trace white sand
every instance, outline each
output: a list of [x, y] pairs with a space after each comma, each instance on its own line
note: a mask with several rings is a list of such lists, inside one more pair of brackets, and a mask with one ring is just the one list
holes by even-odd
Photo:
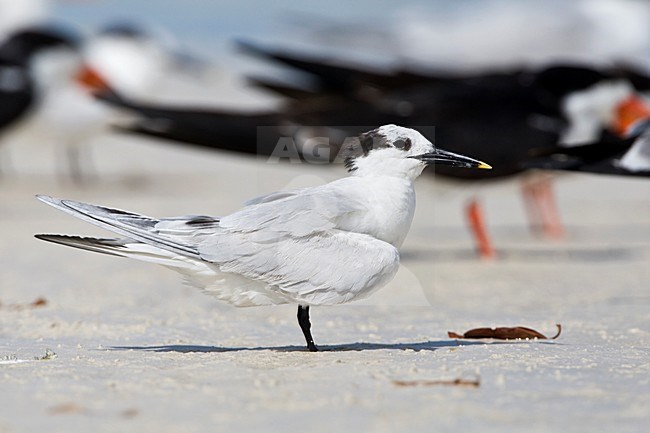
[[[473, 255], [471, 241], [460, 219], [460, 207], [472, 186], [445, 188], [426, 175], [418, 182], [418, 212], [403, 251], [403, 268], [394, 282], [366, 304], [312, 309], [313, 332], [322, 353], [305, 353], [293, 306], [237, 310], [181, 285], [176, 275], [162, 268], [43, 243], [32, 238], [36, 232], [107, 234], [35, 201], [34, 193], [45, 193], [163, 216], [188, 213], [226, 214], [252, 196], [281, 188], [323, 182], [343, 175], [342, 167], [263, 164], [247, 158], [134, 140], [111, 139], [94, 146], [100, 180], [81, 188], [57, 179], [48, 167], [50, 150], [46, 149], [29, 174], [23, 163], [29, 148], [13, 149], [17, 172], [0, 179], [0, 259], [2, 266], [0, 321], [0, 432], [66, 432], [345, 431], [616, 432], [644, 431], [650, 423], [649, 348], [650, 338], [650, 181], [566, 174], [556, 181], [560, 205], [568, 233], [566, 240], [553, 242], [536, 238], [528, 233], [515, 182], [481, 189], [501, 259], [492, 263], [479, 262]], [[461, 343], [446, 338], [447, 330], [462, 332], [472, 327], [526, 325], [552, 335], [555, 322], [564, 324], [564, 334], [555, 342]], [[394, 380], [449, 380], [480, 379], [480, 387], [436, 386], [406, 387], [395, 385]], [[29, 309], [28, 304], [41, 296], [47, 305]], [[58, 356], [39, 361], [49, 347]]]

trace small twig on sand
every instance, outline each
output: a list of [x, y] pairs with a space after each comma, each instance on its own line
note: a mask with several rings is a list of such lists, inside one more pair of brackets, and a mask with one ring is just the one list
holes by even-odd
[[[11, 304], [6, 306], [11, 310], [16, 311], [22, 311], [27, 309], [31, 309], [40, 308], [46, 306], [48, 302], [45, 298], [40, 297], [29, 303], [23, 304]], [[2, 307], [2, 303], [0, 303], [0, 308]]]
[[393, 380], [392, 383], [397, 386], [404, 387], [432, 386], [452, 386], [475, 387], [480, 387], [480, 379], [462, 379], [458, 378], [453, 380]]

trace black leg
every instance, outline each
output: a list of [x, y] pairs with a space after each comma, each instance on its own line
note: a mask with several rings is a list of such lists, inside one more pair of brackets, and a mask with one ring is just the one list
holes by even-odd
[[307, 343], [307, 347], [309, 351], [314, 352], [319, 351], [314, 343], [310, 330], [311, 326], [309, 315], [309, 306], [305, 306], [299, 305], [297, 314], [298, 322], [305, 337]]

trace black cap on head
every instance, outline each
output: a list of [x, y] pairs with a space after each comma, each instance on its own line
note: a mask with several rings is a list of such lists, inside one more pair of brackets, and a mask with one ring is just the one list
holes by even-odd
[[350, 171], [354, 171], [354, 159], [368, 155], [371, 150], [376, 149], [390, 147], [387, 137], [381, 133], [380, 128], [377, 128], [370, 131], [362, 133], [357, 137], [346, 141], [341, 150], [341, 155], [344, 160], [346, 168]]
[[67, 47], [71, 49], [76, 49], [79, 42], [77, 36], [72, 33], [69, 29], [65, 28], [50, 26], [44, 27], [35, 27], [19, 30], [8, 37], [0, 46], [0, 58], [22, 65], [26, 64], [34, 54], [42, 50], [59, 47]]

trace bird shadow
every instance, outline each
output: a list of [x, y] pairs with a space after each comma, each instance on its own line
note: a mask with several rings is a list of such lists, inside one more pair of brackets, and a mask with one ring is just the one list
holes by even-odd
[[[358, 342], [346, 344], [322, 345], [318, 346], [320, 352], [337, 352], [383, 350], [414, 351], [434, 351], [438, 349], [468, 346], [504, 344], [516, 344], [516, 342], [502, 341], [495, 341], [441, 340], [435, 341], [396, 343], [374, 343]], [[279, 352], [307, 352], [306, 347], [301, 345], [273, 346], [241, 347], [207, 346], [201, 345], [161, 345], [157, 346], [109, 346], [108, 350], [125, 351], [166, 352], [189, 353], [215, 353], [268, 351]], [[537, 341], [542, 344], [550, 342]]]
[[[584, 248], [569, 248], [535, 249], [518, 248], [498, 249], [496, 255], [499, 261], [510, 262], [553, 262], [594, 263], [617, 262], [629, 260], [639, 256], [638, 249], [630, 247], [586, 247]], [[439, 262], [477, 261], [477, 255], [475, 250], [468, 248], [452, 249], [414, 249], [405, 251], [401, 254], [402, 260], [425, 260]]]

